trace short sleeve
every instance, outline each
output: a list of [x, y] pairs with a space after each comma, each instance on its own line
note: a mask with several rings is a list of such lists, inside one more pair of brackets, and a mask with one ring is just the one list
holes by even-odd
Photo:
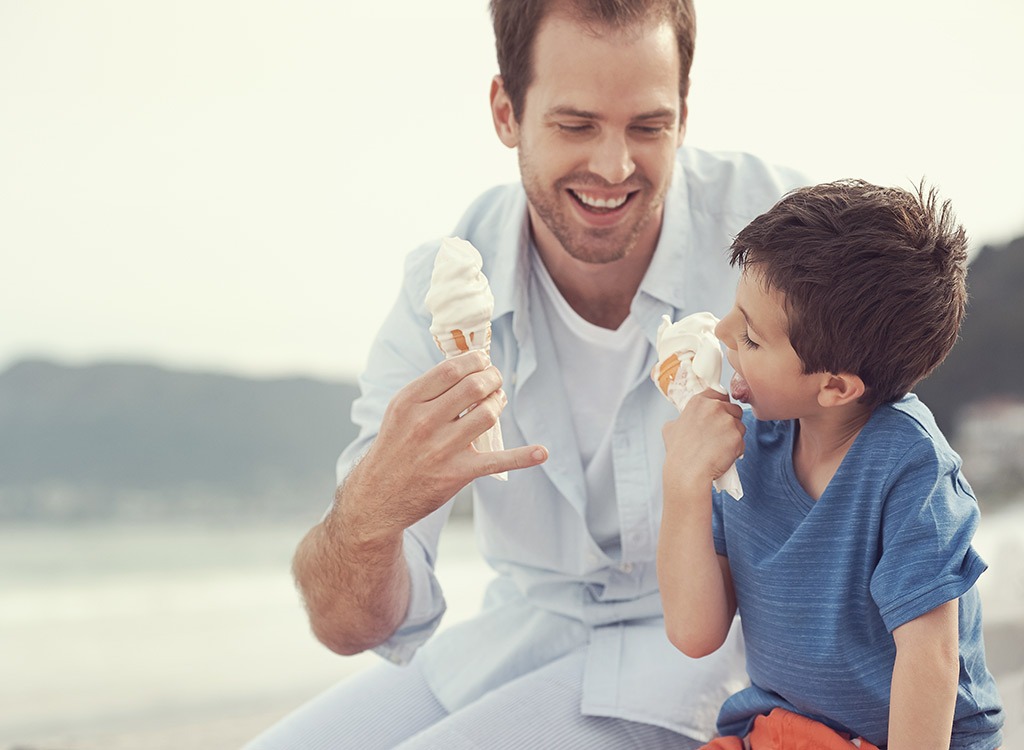
[[980, 515], [972, 490], [960, 474], [955, 456], [940, 454], [932, 441], [922, 440], [911, 446], [887, 482], [881, 520], [881, 555], [871, 578], [871, 595], [879, 608], [882, 619], [890, 632], [942, 604], [959, 597], [970, 589], [987, 566], [970, 544]]

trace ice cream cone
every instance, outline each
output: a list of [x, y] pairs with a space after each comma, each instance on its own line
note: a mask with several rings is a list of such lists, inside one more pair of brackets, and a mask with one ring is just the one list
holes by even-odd
[[[430, 286], [425, 302], [432, 316], [430, 331], [437, 346], [447, 359], [475, 350], [489, 351], [491, 336], [490, 320], [494, 303], [487, 279], [482, 272], [482, 258], [470, 242], [457, 238], [447, 238], [442, 241], [435, 263]], [[496, 422], [492, 427], [473, 441], [473, 447], [482, 453], [504, 450], [500, 424]], [[507, 480], [507, 471], [491, 475], [500, 480]]]
[[473, 331], [464, 331], [458, 328], [450, 329], [447, 335], [434, 335], [434, 340], [440, 350], [445, 354], [446, 358], [460, 355], [473, 350], [485, 349], [489, 351], [491, 332], [490, 323], [484, 327]]
[[[472, 331], [464, 331], [460, 329], [452, 329], [447, 336], [434, 336], [435, 343], [448, 359], [476, 350], [483, 350], [489, 353], [489, 347], [491, 335], [491, 327], [488, 323], [485, 327]], [[483, 452], [499, 451], [504, 449], [500, 422], [496, 422], [493, 426], [474, 440], [472, 444], [478, 451]], [[507, 480], [507, 472], [490, 475], [500, 480]]]
[[[681, 412], [691, 397], [710, 388], [720, 393], [726, 393], [721, 384], [722, 355], [720, 346], [712, 331], [719, 320], [709, 313], [703, 312], [690, 315], [673, 324], [668, 316], [664, 316], [657, 335], [657, 349], [659, 360], [652, 370], [651, 377], [665, 397]], [[741, 483], [734, 463], [721, 477], [714, 480], [713, 484], [716, 490], [726, 492], [738, 501], [743, 495]]]

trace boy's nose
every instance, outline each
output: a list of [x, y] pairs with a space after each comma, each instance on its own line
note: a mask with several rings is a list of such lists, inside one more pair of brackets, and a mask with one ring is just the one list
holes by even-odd
[[715, 335], [728, 349], [735, 349], [735, 337], [731, 334], [728, 322], [732, 314], [730, 314], [719, 320], [714, 330]]

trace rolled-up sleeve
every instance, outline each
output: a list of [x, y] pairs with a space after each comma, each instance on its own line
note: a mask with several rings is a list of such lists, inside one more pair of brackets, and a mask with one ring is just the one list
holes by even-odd
[[[351, 417], [359, 431], [357, 437], [340, 455], [336, 468], [337, 482], [342, 484], [377, 436], [386, 408], [396, 392], [441, 360], [441, 356], [429, 334], [429, 320], [423, 301], [428, 285], [437, 242], [422, 247], [407, 258], [402, 289], [395, 304], [383, 323], [369, 354], [367, 366], [359, 380], [360, 396], [353, 402]], [[392, 662], [406, 664], [418, 648], [436, 629], [446, 608], [444, 597], [434, 572], [439, 535], [449, 515], [452, 503], [450, 502], [405, 531], [403, 539], [403, 550], [410, 578], [410, 598], [405, 619], [389, 639], [374, 650]]]

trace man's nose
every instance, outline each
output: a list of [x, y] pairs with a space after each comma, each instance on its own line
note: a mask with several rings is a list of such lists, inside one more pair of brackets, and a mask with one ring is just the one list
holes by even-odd
[[591, 172], [601, 177], [610, 184], [620, 184], [632, 175], [636, 167], [625, 134], [610, 131], [606, 131], [597, 143], [591, 156], [589, 168]]

